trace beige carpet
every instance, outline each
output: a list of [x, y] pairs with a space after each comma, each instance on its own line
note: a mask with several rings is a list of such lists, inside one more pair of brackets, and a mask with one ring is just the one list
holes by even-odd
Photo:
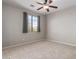
[[25, 45], [13, 48], [11, 48], [3, 50], [3, 59], [76, 59], [76, 58], [75, 54], [76, 55], [75, 51], [75, 47], [65, 45], [57, 43], [53, 43], [46, 41], [43, 41], [35, 43], [29, 45]]

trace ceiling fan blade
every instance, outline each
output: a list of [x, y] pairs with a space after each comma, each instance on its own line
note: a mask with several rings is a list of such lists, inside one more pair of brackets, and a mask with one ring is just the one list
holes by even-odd
[[50, 4], [54, 1], [51, 0], [49, 0], [49, 4]]
[[56, 6], [48, 6], [54, 8], [59, 8]]
[[45, 3], [44, 4], [48, 3], [47, 2], [47, 0], [45, 0]]
[[36, 10], [39, 10], [43, 8], [44, 7], [41, 7]]
[[42, 3], [36, 2], [37, 4], [44, 5]]
[[49, 11], [49, 9], [45, 9], [47, 10], [48, 13]]

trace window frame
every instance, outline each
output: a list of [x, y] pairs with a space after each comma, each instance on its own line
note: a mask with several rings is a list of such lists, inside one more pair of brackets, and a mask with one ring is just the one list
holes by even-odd
[[[38, 25], [39, 27], [38, 22], [39, 19], [37, 19], [37, 30], [35, 31], [34, 30], [34, 26], [33, 28], [34, 24], [34, 20], [33, 17], [37, 17], [37, 18], [39, 17], [34, 15], [28, 14], [28, 16], [31, 16], [31, 31], [28, 30], [28, 32], [39, 32], [38, 31]], [[28, 20], [29, 20], [29, 19], [28, 18]]]
[[[40, 32], [40, 16], [28, 14], [25, 12], [23, 14], [23, 20], [24, 18], [23, 22], [23, 30], [27, 27], [27, 30], [23, 31], [24, 32], [22, 33], [33, 32]], [[37, 17], [38, 18], [37, 23], [37, 30], [35, 31], [33, 31], [34, 27], [33, 29], [33, 17]], [[28, 20], [28, 16], [31, 16], [31, 31], [28, 30], [29, 27], [27, 26], [29, 25]], [[28, 22], [26, 22], [24, 23], [24, 21], [26, 21]], [[26, 23], [28, 24], [24, 24]], [[26, 25], [26, 26], [25, 27], [25, 25]]]

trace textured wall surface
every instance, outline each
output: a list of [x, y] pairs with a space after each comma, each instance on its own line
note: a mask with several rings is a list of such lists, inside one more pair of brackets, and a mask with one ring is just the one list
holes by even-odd
[[41, 32], [36, 32], [26, 33], [22, 33], [23, 25], [23, 13], [24, 11], [30, 14], [34, 15], [38, 15], [40, 14], [33, 13], [24, 9], [20, 8], [17, 8], [13, 6], [5, 4], [3, 4], [2, 10], [3, 8], [2, 14], [3, 12], [2, 17], [3, 15], [2, 19], [3, 17], [2, 22], [3, 24], [2, 25], [3, 29], [2, 27], [3, 33], [3, 37], [2, 41], [3, 43], [3, 47], [5, 47], [20, 43], [25, 42], [32, 42], [33, 40], [33, 42], [37, 40], [40, 40], [41, 38], [41, 40], [45, 38], [45, 16], [41, 15], [40, 16], [40, 21], [41, 25], [40, 23]]
[[74, 6], [69, 8], [56, 12], [51, 14], [47, 16], [47, 39], [50, 41], [55, 41], [69, 44], [74, 45], [75, 45], [76, 41], [76, 9], [75, 11], [76, 7]]

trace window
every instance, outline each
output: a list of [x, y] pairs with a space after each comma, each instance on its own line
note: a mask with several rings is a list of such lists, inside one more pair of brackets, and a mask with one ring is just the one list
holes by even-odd
[[24, 13], [24, 17], [23, 26], [23, 33], [30, 32], [40, 32], [40, 17], [38, 16], [28, 15], [30, 14]]
[[33, 32], [37, 32], [38, 30], [38, 17], [37, 16], [33, 16]]

